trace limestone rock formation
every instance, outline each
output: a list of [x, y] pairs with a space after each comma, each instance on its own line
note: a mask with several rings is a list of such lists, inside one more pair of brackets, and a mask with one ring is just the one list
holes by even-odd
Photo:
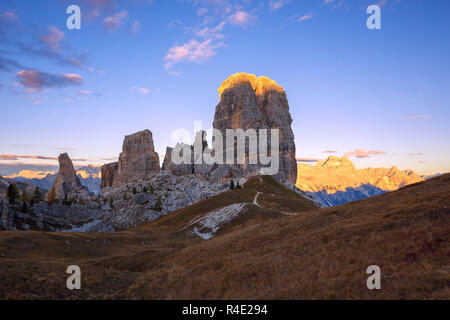
[[356, 169], [352, 162], [346, 157], [342, 157], [331, 156], [324, 160], [319, 160], [314, 167], [307, 164], [298, 164], [298, 177], [296, 186], [303, 191], [307, 192], [317, 200], [320, 200], [325, 206], [332, 206], [377, 195], [383, 193], [396, 190], [404, 186], [425, 180], [411, 170], [402, 171], [395, 167], [387, 168], [374, 168]]
[[152, 133], [150, 130], [144, 130], [133, 134], [125, 136], [121, 153], [118, 162], [105, 165], [102, 168], [102, 180], [101, 184], [102, 190], [105, 188], [121, 186], [129, 182], [144, 178], [150, 174], [160, 171], [159, 157], [154, 148]]
[[[194, 175], [199, 178], [209, 181], [213, 183], [220, 181], [219, 166], [216, 164], [208, 164], [204, 162], [200, 154], [200, 152], [211, 153], [212, 151], [208, 146], [206, 139], [206, 131], [200, 131], [196, 133], [194, 145], [190, 145], [182, 143], [177, 144], [174, 148], [167, 147], [162, 169], [162, 170], [177, 176], [186, 175]], [[177, 152], [181, 159], [185, 152], [188, 152], [187, 158], [189, 158], [188, 163], [176, 164], [172, 161], [173, 152]], [[199, 151], [197, 154], [194, 146], [198, 146]]]
[[[176, 175], [193, 174], [213, 182], [236, 178], [247, 177], [261, 173], [260, 167], [266, 167], [260, 161], [256, 164], [249, 164], [249, 140], [245, 140], [245, 164], [237, 164], [236, 153], [233, 154], [234, 164], [224, 164], [227, 152], [235, 152], [236, 148], [227, 150], [225, 138], [227, 129], [255, 129], [258, 135], [258, 129], [279, 129], [279, 164], [278, 173], [273, 177], [281, 181], [296, 182], [297, 170], [297, 164], [295, 158], [295, 148], [294, 137], [291, 127], [292, 119], [289, 112], [289, 107], [285, 92], [281, 86], [277, 85], [275, 81], [263, 76], [259, 77], [245, 73], [237, 73], [225, 80], [219, 88], [220, 102], [216, 107], [213, 128], [221, 131], [223, 138], [223, 154], [224, 158], [219, 164], [209, 165], [205, 163], [189, 165], [187, 164], [175, 165], [171, 162], [172, 148], [167, 148], [163, 168], [164, 170]], [[204, 132], [198, 132], [195, 140], [202, 139]], [[270, 132], [268, 132], [267, 144], [270, 149]], [[194, 151], [194, 146], [190, 146], [191, 150]], [[207, 149], [207, 144], [202, 146]]]
[[119, 162], [112, 162], [114, 163], [109, 163], [102, 166], [101, 169], [101, 188], [102, 190], [113, 186], [115, 176], [118, 174], [118, 168]]
[[89, 193], [88, 189], [81, 184], [80, 180], [77, 176], [72, 162], [67, 153], [64, 153], [59, 155], [58, 159], [59, 163], [59, 171], [52, 188], [46, 195], [46, 200], [49, 201], [57, 199], [63, 199], [67, 196], [68, 199], [73, 198], [78, 200], [81, 196], [85, 199], [89, 197]]
[[[297, 172], [297, 166], [295, 158], [295, 148], [294, 137], [291, 126], [292, 120], [287, 99], [286, 94], [281, 86], [277, 85], [275, 81], [263, 76], [259, 77], [245, 73], [238, 73], [231, 76], [221, 84], [218, 90], [220, 95], [220, 101], [216, 108], [214, 119], [213, 128], [220, 130], [224, 136], [226, 129], [279, 129], [279, 141], [280, 160], [279, 173], [273, 176], [278, 180], [285, 181], [296, 182]], [[247, 165], [237, 165], [243, 172], [244, 176], [258, 171], [259, 165], [255, 167]], [[268, 144], [270, 147], [270, 140]]]

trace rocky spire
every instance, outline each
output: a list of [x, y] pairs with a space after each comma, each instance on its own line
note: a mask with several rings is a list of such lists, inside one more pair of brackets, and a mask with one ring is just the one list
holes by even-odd
[[133, 134], [125, 136], [121, 153], [118, 162], [112, 163], [102, 166], [102, 189], [123, 185], [129, 182], [144, 178], [150, 174], [160, 170], [159, 157], [155, 151], [151, 130], [144, 130]]
[[[264, 76], [258, 77], [254, 75], [245, 73], [236, 73], [226, 79], [218, 89], [220, 97], [220, 101], [216, 108], [214, 119], [213, 127], [221, 131], [225, 134], [225, 129], [279, 129], [279, 136], [280, 164], [279, 173], [273, 176], [279, 180], [287, 180], [295, 184], [297, 173], [297, 166], [295, 158], [295, 148], [294, 137], [291, 126], [292, 120], [286, 95], [282, 87], [276, 84], [276, 82]], [[245, 176], [250, 171], [254, 172], [255, 168], [250, 169], [250, 167], [244, 165], [239, 167]]]
[[89, 192], [87, 188], [81, 185], [80, 179], [77, 176], [71, 160], [67, 153], [63, 153], [58, 156], [59, 167], [59, 171], [55, 180], [53, 186], [46, 196], [46, 200], [48, 201], [56, 199], [63, 199], [67, 196], [68, 199], [73, 198], [78, 199], [81, 197], [85, 198], [89, 197]]

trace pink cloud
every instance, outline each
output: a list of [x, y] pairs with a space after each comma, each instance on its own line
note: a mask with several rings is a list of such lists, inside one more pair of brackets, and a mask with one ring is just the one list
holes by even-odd
[[124, 20], [128, 18], [128, 11], [124, 10], [120, 12], [107, 17], [103, 20], [103, 24], [106, 29], [110, 31], [114, 31], [118, 29], [123, 23]]
[[371, 150], [367, 151], [363, 149], [356, 149], [356, 150], [348, 152], [347, 152], [343, 155], [347, 157], [350, 156], [355, 156], [358, 158], [368, 158], [372, 155], [383, 155], [387, 153], [383, 151], [379, 151]]
[[130, 30], [132, 33], [136, 33], [141, 29], [141, 25], [138, 21], [134, 21], [132, 25]]
[[239, 10], [233, 14], [229, 16], [229, 21], [232, 25], [241, 26], [245, 26], [249, 24], [254, 17], [245, 11]]
[[19, 19], [16, 13], [7, 11], [6, 11], [0, 14], [0, 20], [7, 20], [15, 22], [19, 22]]
[[43, 72], [36, 70], [20, 70], [16, 75], [17, 80], [18, 79], [19, 83], [32, 91], [40, 91], [46, 87], [61, 87], [69, 85], [79, 85], [83, 83], [83, 78], [77, 74], [69, 74], [55, 75]]
[[92, 91], [88, 90], [81, 90], [77, 92], [77, 95], [82, 96], [84, 96], [92, 94]]
[[45, 35], [41, 38], [41, 40], [50, 50], [55, 51], [59, 51], [60, 45], [60, 43], [64, 37], [64, 33], [60, 29], [56, 27], [50, 26], [49, 29], [49, 33]]
[[141, 94], [145, 95], [150, 93], [150, 90], [149, 89], [144, 87], [140, 87], [132, 86], [132, 90], [140, 93]]
[[[178, 63], [183, 61], [187, 62], [191, 62], [200, 63], [206, 61], [216, 54], [216, 49], [224, 45], [220, 43], [214, 43], [211, 38], [201, 42], [194, 39], [180, 46], [174, 46], [170, 48], [163, 60], [167, 61], [164, 66], [166, 70], [170, 70], [173, 67]], [[177, 73], [172, 75], [178, 75]]]
[[275, 11], [279, 9], [283, 6], [289, 2], [291, 1], [289, 0], [279, 0], [275, 1], [270, 1], [269, 4], [270, 9], [268, 9], [272, 12]]
[[208, 9], [206, 8], [199, 8], [197, 11], [197, 15], [200, 16], [205, 15], [208, 11]]
[[312, 18], [312, 13], [309, 13], [304, 15], [298, 19], [298, 22], [300, 22], [308, 20]]

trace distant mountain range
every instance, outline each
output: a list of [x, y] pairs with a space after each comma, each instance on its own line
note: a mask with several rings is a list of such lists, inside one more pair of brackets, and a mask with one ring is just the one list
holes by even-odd
[[[50, 190], [56, 178], [57, 172], [53, 171], [44, 171], [26, 170], [22, 170], [17, 174], [13, 174], [2, 178], [6, 179], [11, 180], [18, 182], [31, 184], [40, 188], [44, 190]], [[89, 165], [87, 166], [78, 168], [76, 172], [78, 177], [79, 177], [82, 185], [87, 187], [89, 191], [95, 194], [100, 194], [101, 172], [101, 167], [96, 165]]]
[[296, 186], [311, 195], [315, 200], [319, 201], [325, 206], [334, 206], [351, 201], [359, 200], [378, 195], [389, 191], [393, 191], [410, 184], [417, 183], [425, 179], [411, 170], [400, 170], [394, 166], [390, 168], [374, 168], [356, 169], [353, 163], [346, 157], [339, 157], [331, 156], [324, 160], [318, 161], [315, 166], [299, 163], [298, 166], [298, 177]]

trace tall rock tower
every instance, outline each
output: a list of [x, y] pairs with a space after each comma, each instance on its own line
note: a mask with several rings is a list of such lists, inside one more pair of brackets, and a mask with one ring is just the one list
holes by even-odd
[[125, 136], [121, 153], [119, 157], [119, 161], [102, 166], [101, 172], [102, 176], [101, 188], [103, 190], [107, 188], [120, 186], [132, 181], [144, 178], [150, 174], [160, 170], [159, 157], [155, 151], [151, 130], [144, 130], [133, 134]]
[[[297, 176], [297, 164], [295, 158], [295, 146], [294, 137], [291, 126], [292, 120], [285, 91], [274, 81], [264, 76], [256, 77], [255, 75], [244, 73], [236, 73], [227, 78], [218, 89], [220, 97], [220, 101], [216, 107], [213, 126], [216, 129], [220, 130], [225, 137], [226, 129], [279, 129], [279, 148], [280, 164], [279, 171], [274, 177], [281, 181], [289, 181], [295, 184]], [[238, 165], [244, 176], [251, 172], [255, 172], [255, 167], [243, 165]]]
[[71, 160], [67, 153], [63, 153], [58, 156], [59, 167], [59, 171], [55, 180], [53, 186], [46, 196], [46, 200], [49, 201], [57, 199], [63, 199], [67, 196], [68, 199], [73, 198], [78, 200], [81, 196], [85, 199], [89, 196], [89, 192], [87, 188], [81, 185], [80, 179], [77, 176]]

